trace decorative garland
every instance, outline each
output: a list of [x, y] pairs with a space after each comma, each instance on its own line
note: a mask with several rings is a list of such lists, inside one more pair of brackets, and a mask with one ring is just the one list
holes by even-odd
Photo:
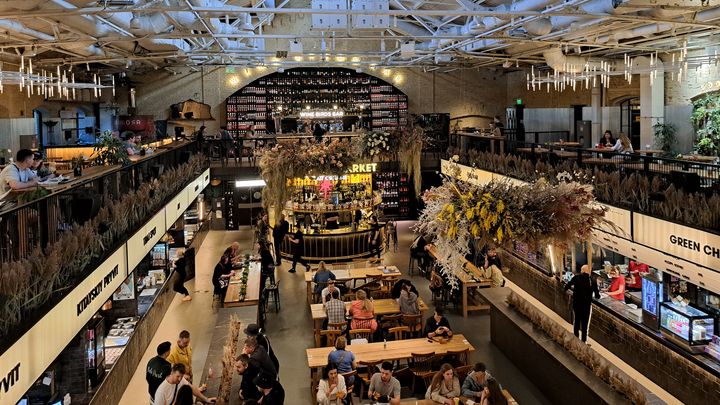
[[243, 263], [242, 271], [241, 273], [240, 280], [241, 282], [239, 292], [238, 300], [240, 301], [244, 301], [246, 297], [247, 286], [247, 282], [249, 275], [249, 266], [247, 263]]
[[[543, 179], [524, 185], [517, 186], [507, 182], [493, 181], [482, 186], [478, 186], [446, 178], [441, 186], [426, 191], [423, 197], [426, 206], [415, 228], [423, 234], [435, 236], [434, 244], [437, 252], [437, 262], [453, 287], [457, 282], [453, 271], [469, 251], [469, 242], [474, 239], [485, 245], [508, 246], [514, 241], [522, 242], [534, 248], [550, 245], [561, 251], [576, 240], [581, 240], [590, 236], [592, 228], [602, 223], [607, 223], [604, 207], [596, 203], [591, 186], [579, 183], [564, 176], [559, 176], [559, 182], [554, 185]], [[455, 165], [456, 172], [459, 167]]]

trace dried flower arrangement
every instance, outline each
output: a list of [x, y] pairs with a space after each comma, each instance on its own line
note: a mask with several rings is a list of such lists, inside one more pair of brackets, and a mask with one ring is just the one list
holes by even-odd
[[235, 368], [235, 360], [237, 352], [237, 347], [242, 324], [233, 313], [230, 317], [227, 342], [223, 348], [222, 368], [221, 379], [217, 399], [217, 404], [222, 405], [226, 405], [231, 403], [230, 398], [233, 375]]
[[421, 163], [422, 151], [429, 142], [429, 138], [425, 134], [425, 130], [421, 127], [416, 125], [411, 128], [405, 127], [394, 133], [399, 140], [398, 157], [401, 171], [408, 174], [413, 180], [414, 189], [417, 197], [421, 194], [422, 181], [421, 172]]
[[357, 156], [373, 158], [392, 158], [398, 149], [398, 137], [392, 136], [389, 132], [369, 131], [362, 133], [357, 144], [359, 149], [355, 151]]
[[532, 247], [552, 245], [562, 252], [575, 241], [589, 237], [593, 227], [603, 224], [611, 225], [604, 217], [605, 209], [595, 201], [591, 186], [577, 182], [572, 178], [559, 180], [554, 184], [543, 179], [520, 186], [505, 182], [493, 181], [482, 186], [478, 186], [448, 178], [442, 185], [426, 191], [422, 198], [426, 205], [415, 228], [421, 233], [434, 236], [438, 263], [452, 285], [456, 282], [453, 272], [456, 266], [468, 252], [468, 247], [470, 239], [479, 239], [480, 244], [507, 246], [513, 241], [523, 242]]
[[543, 331], [549, 337], [575, 357], [579, 361], [589, 368], [595, 375], [611, 386], [614, 390], [627, 397], [633, 404], [644, 405], [648, 403], [645, 392], [641, 386], [627, 375], [616, 369], [596, 352], [577, 338], [563, 327], [545, 315], [527, 301], [513, 292], [508, 295], [506, 303], [524, 316]]
[[160, 178], [143, 184], [136, 190], [128, 193], [116, 200], [109, 200], [94, 218], [81, 225], [73, 224], [70, 232], [64, 232], [55, 243], [50, 244], [44, 249], [36, 249], [26, 258], [0, 264], [0, 313], [5, 314], [0, 319], [0, 336], [5, 336], [12, 332], [25, 318], [59, 294], [75, 285], [77, 281], [84, 276], [88, 265], [101, 259], [108, 249], [129, 232], [138, 228], [166, 202], [168, 198], [174, 195], [198, 175], [203, 162], [201, 158], [194, 156], [189, 162], [174, 168], [166, 170]]
[[592, 184], [597, 201], [624, 208], [632, 208], [639, 212], [657, 216], [668, 220], [680, 222], [687, 225], [707, 229], [720, 230], [720, 197], [716, 193], [710, 196], [700, 193], [691, 194], [678, 189], [672, 184], [668, 185], [660, 176], [648, 176], [640, 172], [624, 173], [617, 171], [605, 171], [598, 167], [591, 169], [578, 167], [574, 161], [564, 160], [555, 165], [540, 161], [534, 164], [530, 161], [513, 155], [501, 155], [473, 150], [464, 153], [452, 148], [449, 153], [458, 155], [460, 161], [479, 169], [491, 171], [529, 182], [542, 178], [554, 183], [558, 174], [564, 172], [573, 173], [580, 183]]

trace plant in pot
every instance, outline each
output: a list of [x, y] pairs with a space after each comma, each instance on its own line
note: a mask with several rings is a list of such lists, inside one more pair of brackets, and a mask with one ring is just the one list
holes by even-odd
[[95, 156], [95, 163], [98, 165], [117, 165], [128, 166], [131, 162], [126, 147], [123, 141], [116, 137], [114, 137], [111, 131], [106, 131], [99, 137], [94, 149], [93, 156]]
[[698, 154], [705, 156], [715, 156], [717, 153], [717, 146], [711, 137], [703, 137], [696, 143], [695, 148]]
[[675, 144], [677, 140], [676, 134], [677, 128], [672, 124], [656, 123], [653, 127], [656, 147], [663, 151], [663, 156], [672, 156]]
[[3, 165], [7, 163], [12, 155], [12, 153], [11, 149], [0, 149], [0, 165]]

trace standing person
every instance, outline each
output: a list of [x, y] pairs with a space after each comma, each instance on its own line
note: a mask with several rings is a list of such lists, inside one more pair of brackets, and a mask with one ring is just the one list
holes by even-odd
[[171, 344], [169, 341], [165, 341], [157, 346], [157, 356], [153, 357], [147, 364], [146, 369], [146, 380], [148, 383], [148, 391], [150, 395], [151, 403], [154, 399], [157, 389], [160, 385], [171, 372], [172, 368], [172, 364], [167, 359], [171, 350]]
[[581, 268], [581, 273], [574, 276], [565, 286], [565, 291], [572, 291], [572, 303], [574, 315], [574, 333], [576, 337], [580, 337], [583, 342], [586, 342], [593, 295], [596, 299], [600, 297], [597, 284], [590, 276], [590, 267], [584, 264]]
[[316, 397], [318, 405], [343, 405], [347, 392], [346, 384], [342, 375], [339, 375], [337, 365], [330, 363], [323, 370], [322, 380], [320, 380]]
[[229, 280], [233, 274], [233, 273], [228, 264], [230, 260], [229, 256], [223, 255], [215, 267], [212, 278], [212, 282], [214, 289], [214, 299], [219, 300], [219, 304], [221, 307], [229, 284]]
[[298, 226], [295, 233], [292, 237], [289, 237], [289, 240], [292, 245], [293, 259], [292, 265], [289, 271], [291, 273], [296, 273], [296, 265], [299, 261], [306, 269], [308, 272], [310, 268], [308, 265], [306, 260], [301, 256], [304, 254], [304, 236], [302, 232]]
[[471, 373], [466, 378], [462, 386], [462, 396], [480, 401], [485, 387], [486, 387], [488, 379], [493, 377], [487, 372], [485, 364], [480, 362], [475, 364]]
[[455, 375], [453, 367], [450, 364], [446, 363], [441, 366], [439, 371], [433, 376], [431, 383], [426, 392], [425, 398], [444, 405], [455, 405], [454, 398], [461, 396], [461, 389], [459, 379]]
[[182, 364], [185, 368], [185, 377], [190, 382], [192, 382], [192, 348], [190, 345], [190, 333], [186, 330], [184, 330], [179, 333], [179, 338], [175, 346], [173, 346], [167, 360], [172, 364]]
[[273, 363], [264, 347], [258, 345], [257, 339], [254, 337], [246, 337], [243, 348], [243, 353], [249, 355], [249, 364], [253, 367], [268, 375], [272, 375], [275, 379], [277, 376], [277, 372]]
[[493, 122], [494, 127], [494, 131], [493, 135], [496, 136], [504, 136], [504, 125], [501, 120], [500, 116], [496, 115]]
[[256, 246], [257, 250], [260, 257], [261, 269], [261, 275], [260, 286], [261, 292], [265, 287], [267, 278], [274, 274], [275, 269], [274, 264], [274, 260], [271, 253], [269, 248], [265, 241], [257, 241]]
[[372, 216], [370, 225], [371, 227], [371, 231], [368, 237], [369, 244], [371, 252], [376, 252], [378, 260], [381, 256], [381, 245], [382, 239], [379, 225], [376, 218]]
[[400, 395], [401, 389], [400, 383], [396, 378], [392, 376], [393, 368], [393, 363], [386, 361], [381, 364], [381, 372], [373, 374], [370, 380], [368, 391], [368, 397], [373, 399], [378, 402], [383, 403], [388, 403], [392, 405], [399, 405], [401, 397]]
[[321, 126], [319, 123], [316, 123], [312, 132], [316, 142], [321, 142], [325, 133], [325, 131]]
[[626, 281], [620, 272], [619, 268], [617, 266], [613, 266], [608, 275], [611, 277], [611, 285], [607, 288], [602, 291], [606, 293], [611, 297], [617, 300], [624, 302], [625, 298], [625, 291]]
[[215, 403], [216, 399], [213, 397], [209, 398], [203, 395], [203, 391], [193, 386], [185, 377], [185, 366], [182, 364], [174, 364], [172, 368], [171, 372], [159, 386], [155, 394], [153, 405], [173, 405], [177, 397], [178, 389], [186, 385], [189, 385], [195, 397], [201, 402], [205, 404]]
[[186, 268], [186, 260], [185, 255], [183, 250], [178, 253], [178, 257], [175, 262], [175, 266], [176, 278], [172, 289], [176, 292], [184, 295], [183, 301], [191, 301], [192, 299], [188, 290], [184, 286], [185, 281], [187, 277]]
[[14, 163], [9, 164], [4, 168], [0, 174], [0, 193], [3, 194], [11, 190], [15, 191], [29, 189], [37, 186], [38, 179], [31, 169], [34, 160], [34, 155], [32, 151], [28, 149], [20, 149], [16, 154]]
[[386, 224], [385, 230], [386, 236], [386, 250], [390, 252], [390, 242], [392, 239], [393, 245], [393, 252], [397, 252], [398, 241], [397, 230], [397, 225], [395, 221], [391, 219]]
[[274, 246], [275, 254], [276, 266], [280, 266], [282, 261], [281, 260], [281, 246], [283, 241], [285, 237], [289, 231], [289, 224], [287, 220], [286, 222], [285, 216], [281, 213], [279, 223], [278, 221], [272, 231], [273, 237]]
[[178, 389], [175, 401], [172, 405], [194, 405], [195, 401], [192, 389], [190, 385], [184, 385]]
[[508, 405], [508, 401], [503, 394], [499, 384], [494, 378], [488, 379], [486, 388], [483, 391], [480, 404], [483, 405]]
[[279, 373], [279, 361], [275, 354], [268, 338], [257, 324], [250, 324], [245, 328], [244, 332], [247, 337], [254, 337], [256, 340], [258, 345], [263, 347], [268, 354], [272, 362], [275, 367], [275, 371]]
[[257, 228], [257, 234], [256, 241], [267, 242], [268, 238], [269, 228], [268, 216], [267, 213], [263, 213], [258, 220], [256, 224]]
[[278, 380], [273, 376], [265, 373], [262, 373], [255, 378], [254, 382], [257, 386], [261, 395], [257, 403], [264, 405], [284, 405], [285, 394], [282, 386]]
[[240, 399], [245, 401], [252, 400], [260, 399], [260, 393], [253, 381], [255, 377], [259, 374], [259, 368], [250, 365], [249, 355], [242, 353], [235, 360], [235, 364], [236, 372], [243, 377], [242, 378], [238, 394]]

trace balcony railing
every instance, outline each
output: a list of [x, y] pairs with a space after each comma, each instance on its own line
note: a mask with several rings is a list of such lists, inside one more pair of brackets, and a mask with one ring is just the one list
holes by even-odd
[[85, 170], [82, 177], [42, 198], [25, 203], [6, 201], [0, 210], [0, 343], [0, 352], [2, 352], [80, 282], [88, 273], [134, 233], [208, 165], [206, 159], [195, 154], [198, 150], [196, 142], [171, 143], [154, 154], [142, 158], [126, 167], [92, 167]]
[[544, 176], [553, 178], [565, 171], [580, 180], [593, 184], [597, 199], [603, 202], [678, 223], [715, 232], [720, 231], [720, 165], [695, 160], [670, 158], [637, 153], [631, 154], [585, 149], [558, 143], [532, 144], [509, 141], [505, 145], [503, 154], [499, 153], [501, 148], [495, 148], [495, 153], [488, 152], [483, 146], [469, 145], [464, 149], [456, 147], [448, 149], [448, 157], [458, 154], [461, 163], [527, 181], [532, 181]]

